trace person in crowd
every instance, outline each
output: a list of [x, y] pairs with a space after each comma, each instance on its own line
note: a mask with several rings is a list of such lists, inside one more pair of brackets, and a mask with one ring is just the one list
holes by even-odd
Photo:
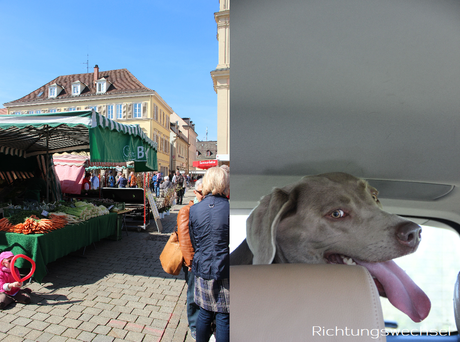
[[170, 181], [169, 176], [166, 176], [163, 181], [160, 185], [160, 190], [168, 191], [166, 190], [169, 189], [172, 185], [172, 183]]
[[[196, 202], [198, 203], [202, 198], [202, 181], [196, 184], [194, 192], [196, 197], [185, 206], [179, 210], [177, 218], [177, 227], [179, 238], [179, 244], [184, 259], [183, 268], [187, 285], [187, 296], [186, 307], [189, 326], [193, 339], [196, 339], [196, 323], [199, 312], [199, 306], [194, 301], [194, 276], [191, 270], [192, 262], [194, 254], [194, 251], [190, 237], [189, 228], [189, 217], [190, 207]], [[168, 178], [169, 183], [169, 176], [164, 178]]]
[[99, 187], [99, 178], [97, 174], [93, 173], [91, 179], [91, 188], [94, 189], [98, 189]]
[[173, 183], [174, 183], [176, 190], [175, 188], [177, 199], [177, 204], [182, 205], [184, 193], [184, 178], [181, 174], [179, 170], [178, 171], [177, 169], [176, 174], [173, 179]]
[[161, 196], [160, 195], [160, 186], [163, 180], [161, 172], [158, 172], [157, 175], [155, 182], [155, 192], [157, 197]]
[[149, 186], [151, 192], [156, 194], [155, 183], [156, 176], [156, 172], [152, 173]]
[[86, 192], [91, 189], [91, 174], [88, 172], [86, 172], [82, 183], [82, 187], [81, 188], [82, 192]]
[[120, 188], [126, 188], [128, 182], [126, 178], [124, 176], [122, 172], [119, 172], [119, 177], [116, 183], [116, 185]]
[[198, 318], [196, 325], [196, 342], [209, 342], [210, 334], [210, 325], [215, 317], [216, 323], [216, 342], [229, 342], [229, 202], [227, 198], [229, 184], [226, 171], [219, 167], [213, 167], [208, 170], [203, 178], [202, 189], [203, 199], [198, 203], [190, 207], [189, 222], [190, 236], [195, 253], [192, 262], [192, 272], [195, 276], [195, 303], [200, 306]]
[[134, 172], [131, 172], [129, 180], [129, 186], [130, 188], [134, 188], [137, 187], [137, 178]]
[[109, 171], [109, 175], [107, 179], [107, 183], [109, 187], [114, 187], [115, 185], [115, 179], [111, 170]]
[[[32, 291], [27, 288], [21, 289], [23, 282], [17, 282], [11, 272], [10, 265], [14, 255], [11, 251], [6, 251], [1, 253], [0, 254], [0, 262], [1, 266], [0, 273], [0, 309], [2, 310], [7, 307], [10, 303], [16, 302], [24, 304], [29, 304], [31, 301], [30, 294]], [[20, 274], [18, 268], [14, 266], [14, 270], [18, 278], [20, 278]]]

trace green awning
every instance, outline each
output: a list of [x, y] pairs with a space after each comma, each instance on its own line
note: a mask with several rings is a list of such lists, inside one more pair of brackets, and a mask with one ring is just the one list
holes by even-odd
[[0, 153], [17, 156], [25, 157], [49, 153], [54, 153], [84, 151], [89, 151], [91, 162], [120, 162], [133, 161], [145, 164], [148, 169], [157, 171], [157, 144], [147, 137], [139, 125], [130, 125], [122, 124], [107, 118], [94, 111], [73, 111], [73, 112], [38, 114], [16, 115], [0, 115]]

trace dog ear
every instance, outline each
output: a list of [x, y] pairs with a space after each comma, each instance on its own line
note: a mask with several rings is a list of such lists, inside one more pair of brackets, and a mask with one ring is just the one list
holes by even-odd
[[276, 235], [277, 227], [284, 214], [293, 209], [296, 205], [295, 197], [284, 189], [275, 188], [272, 193], [263, 197], [258, 205], [251, 213], [246, 222], [246, 240], [249, 247], [254, 256], [252, 264], [272, 264], [276, 253]]

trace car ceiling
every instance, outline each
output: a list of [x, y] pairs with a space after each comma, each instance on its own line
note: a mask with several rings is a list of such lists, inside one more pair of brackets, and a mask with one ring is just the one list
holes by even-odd
[[460, 1], [446, 0], [316, 0], [232, 0], [231, 13], [231, 209], [252, 208], [262, 196], [276, 186], [283, 186], [305, 175], [339, 171], [346, 172], [378, 184], [384, 207], [397, 214], [424, 217], [436, 217], [460, 223]]

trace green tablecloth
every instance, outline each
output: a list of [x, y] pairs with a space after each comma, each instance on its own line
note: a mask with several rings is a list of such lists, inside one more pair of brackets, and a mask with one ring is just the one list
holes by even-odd
[[[23, 254], [28, 256], [34, 260], [36, 264], [36, 269], [33, 277], [38, 283], [42, 281], [47, 272], [46, 267], [47, 264], [104, 238], [117, 234], [117, 213], [110, 213], [110, 214], [94, 218], [76, 225], [65, 226], [64, 228], [45, 234], [31, 234], [27, 235], [21, 234], [0, 232], [0, 251], [10, 250], [15, 254]], [[21, 258], [14, 265], [20, 268], [23, 267], [30, 267], [30, 263]]]

